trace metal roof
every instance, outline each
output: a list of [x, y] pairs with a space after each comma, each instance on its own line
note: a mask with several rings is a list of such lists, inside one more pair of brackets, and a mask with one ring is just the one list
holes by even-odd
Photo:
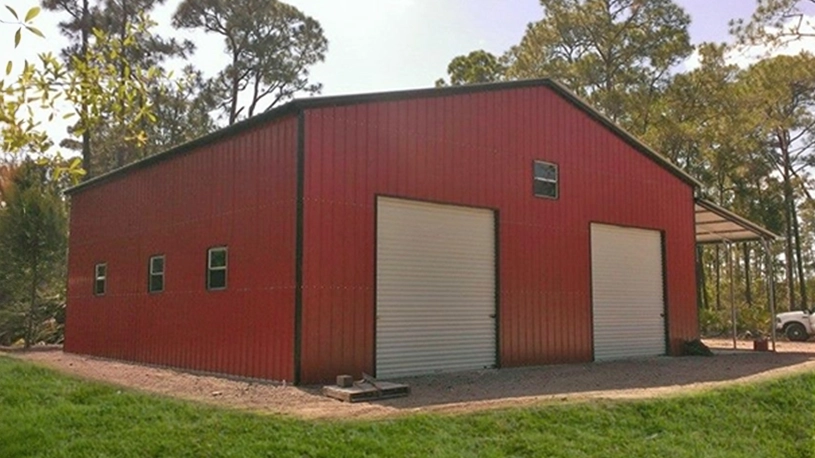
[[672, 174], [693, 187], [700, 187], [701, 183], [673, 163], [667, 158], [646, 145], [632, 134], [617, 125], [563, 85], [551, 79], [546, 78], [506, 82], [447, 87], [337, 96], [314, 97], [294, 100], [269, 111], [221, 129], [207, 135], [88, 180], [65, 191], [69, 195], [124, 175], [133, 170], [146, 167], [178, 155], [188, 153], [196, 148], [278, 119], [311, 109], [368, 103], [448, 96], [522, 88], [547, 87], [614, 133], [629, 145], [655, 162]]
[[701, 244], [752, 241], [763, 239], [778, 239], [779, 236], [755, 223], [748, 220], [705, 199], [697, 198], [695, 202], [695, 223], [696, 241]]

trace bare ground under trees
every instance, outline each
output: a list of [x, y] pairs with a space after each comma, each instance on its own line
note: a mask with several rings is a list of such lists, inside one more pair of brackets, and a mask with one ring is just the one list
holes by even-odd
[[582, 402], [604, 399], [633, 399], [669, 396], [776, 378], [815, 370], [815, 342], [803, 343], [779, 342], [776, 353], [750, 351], [751, 342], [739, 342], [739, 350], [732, 350], [732, 341], [716, 339], [704, 341], [717, 353], [715, 357], [663, 357], [626, 361], [501, 369], [405, 378], [396, 381], [408, 383], [413, 391], [409, 397], [368, 403], [347, 404], [320, 396], [320, 387], [295, 387], [234, 380], [167, 369], [63, 353], [59, 348], [26, 352], [6, 352], [11, 356], [72, 375], [151, 393], [219, 406], [270, 414], [280, 414], [309, 419], [334, 419], [385, 418], [420, 412], [462, 413], [480, 410], [568, 402]]

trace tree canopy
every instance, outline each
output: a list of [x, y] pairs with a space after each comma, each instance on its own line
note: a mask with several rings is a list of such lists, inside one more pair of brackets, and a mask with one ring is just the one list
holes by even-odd
[[491, 53], [483, 50], [478, 50], [465, 55], [455, 57], [448, 66], [447, 71], [449, 78], [449, 83], [443, 79], [439, 79], [436, 84], [438, 86], [453, 85], [453, 86], [469, 84], [485, 83], [501, 81], [505, 78], [506, 70], [506, 65], [497, 57]]
[[0, 209], [0, 273], [4, 279], [0, 287], [0, 344], [7, 345], [19, 339], [23, 340], [26, 347], [45, 339], [56, 338], [58, 323], [54, 320], [64, 306], [64, 292], [65, 252], [67, 241], [67, 217], [64, 203], [60, 197], [59, 190], [46, 175], [49, 171], [47, 166], [41, 166], [29, 160], [14, 168], [11, 174], [12, 178], [4, 193], [4, 204]]
[[505, 56], [508, 63], [506, 75], [511, 79], [550, 77], [559, 80], [600, 109], [609, 117], [638, 135], [645, 131], [651, 118], [651, 110], [659, 92], [670, 80], [672, 70], [693, 52], [688, 31], [690, 16], [671, 0], [541, 0], [544, 17], [539, 21], [530, 23], [520, 43], [508, 50]]
[[801, 39], [815, 39], [815, 18], [806, 15], [803, 9], [807, 6], [815, 8], [815, 0], [758, 0], [756, 10], [749, 19], [738, 18], [730, 21], [730, 29], [732, 34], [736, 36], [741, 44], [768, 44], [772, 46], [776, 46], [785, 42]]
[[[289, 99], [296, 93], [318, 93], [322, 85], [309, 81], [309, 71], [311, 66], [324, 60], [328, 45], [319, 22], [289, 4], [273, 0], [240, 0], [227, 2], [220, 0], [184, 0], [179, 6], [173, 18], [173, 24], [180, 28], [198, 29], [222, 36], [230, 62], [214, 79], [210, 89], [231, 125], [242, 117], [250, 117]], [[243, 103], [241, 96], [244, 91], [248, 91], [248, 96]]]

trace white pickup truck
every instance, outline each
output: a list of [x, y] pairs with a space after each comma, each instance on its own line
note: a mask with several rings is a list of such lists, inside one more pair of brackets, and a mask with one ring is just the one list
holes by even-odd
[[815, 310], [804, 310], [802, 311], [794, 311], [782, 313], [776, 315], [776, 330], [784, 333], [790, 341], [807, 341], [810, 337], [815, 336]]

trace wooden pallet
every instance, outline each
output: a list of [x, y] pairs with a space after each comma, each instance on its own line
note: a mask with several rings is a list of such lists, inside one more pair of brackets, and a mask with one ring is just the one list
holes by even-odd
[[369, 383], [357, 383], [350, 387], [345, 388], [334, 385], [324, 386], [322, 390], [323, 395], [343, 401], [352, 403], [356, 402], [378, 400], [407, 396], [410, 392], [410, 388], [406, 385], [387, 382], [377, 382], [375, 386]]

